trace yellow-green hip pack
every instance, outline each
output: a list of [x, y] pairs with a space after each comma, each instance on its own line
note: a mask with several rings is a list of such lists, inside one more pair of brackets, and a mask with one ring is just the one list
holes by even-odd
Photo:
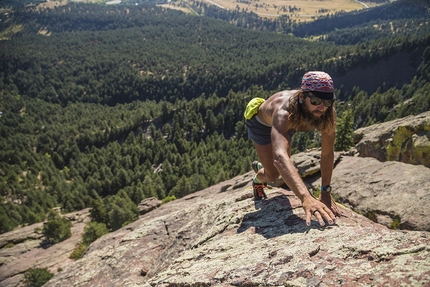
[[258, 109], [261, 104], [265, 102], [265, 99], [261, 98], [253, 98], [247, 105], [244, 114], [245, 119], [249, 120], [250, 119], [256, 114], [258, 113]]

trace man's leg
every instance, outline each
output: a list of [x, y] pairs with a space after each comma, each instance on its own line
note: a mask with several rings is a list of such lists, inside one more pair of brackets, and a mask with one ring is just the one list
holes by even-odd
[[275, 181], [279, 177], [279, 173], [278, 171], [273, 164], [273, 155], [272, 144], [262, 145], [258, 144], [254, 142], [254, 146], [256, 150], [258, 157], [259, 160], [263, 166], [263, 168], [259, 170], [258, 169], [257, 178], [258, 181], [263, 183]]
[[272, 144], [261, 145], [254, 142], [254, 145], [258, 154], [259, 162], [253, 162], [253, 168], [257, 173], [253, 180], [254, 199], [259, 200], [267, 198], [266, 194], [264, 190], [268, 181], [273, 181], [272, 178], [276, 179], [279, 175], [278, 171], [273, 165]]

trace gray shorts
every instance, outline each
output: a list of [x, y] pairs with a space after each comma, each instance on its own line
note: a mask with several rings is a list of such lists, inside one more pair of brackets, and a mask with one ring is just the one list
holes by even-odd
[[[248, 131], [248, 138], [253, 140], [256, 143], [260, 145], [266, 145], [271, 143], [271, 131], [272, 127], [267, 125], [267, 124], [262, 123], [259, 119], [257, 115], [255, 115], [249, 120], [245, 120], [245, 123], [247, 127]], [[288, 133], [291, 139], [295, 132], [294, 130], [293, 130]]]

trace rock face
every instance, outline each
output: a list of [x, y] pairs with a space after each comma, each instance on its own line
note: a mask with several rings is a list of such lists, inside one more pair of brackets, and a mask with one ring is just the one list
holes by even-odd
[[142, 200], [139, 204], [138, 207], [140, 215], [142, 215], [151, 211], [157, 208], [161, 205], [162, 201], [154, 197], [153, 197]]
[[[320, 149], [313, 149], [308, 151], [292, 155], [291, 158], [300, 176], [304, 178], [310, 177], [319, 173], [320, 171], [320, 162], [321, 156], [320, 158], [321, 153]], [[341, 153], [335, 152], [334, 162], [337, 163], [341, 157]]]
[[415, 231], [397, 231], [391, 230], [347, 209], [342, 208], [344, 214], [334, 226], [320, 227], [315, 221], [309, 228], [305, 224], [304, 212], [298, 199], [291, 191], [275, 187], [267, 191], [268, 200], [255, 202], [252, 197], [251, 182], [252, 172], [166, 204], [144, 215], [137, 221], [121, 229], [100, 238], [91, 245], [83, 257], [52, 278], [45, 286], [235, 286], [400, 286], [424, 286], [430, 282], [430, 233]]
[[354, 140], [360, 157], [373, 157], [381, 161], [398, 161], [418, 165], [423, 165], [430, 168], [430, 111], [414, 116], [410, 116], [392, 121], [374, 125], [356, 130]]
[[376, 221], [388, 226], [395, 224], [402, 229], [430, 231], [430, 221], [428, 217], [430, 202], [430, 169], [420, 165], [412, 165], [399, 162], [387, 162], [383, 163], [373, 158], [342, 157], [341, 161], [336, 167], [332, 180], [335, 194], [339, 197], [339, 201], [346, 204], [355, 210], [374, 218]]

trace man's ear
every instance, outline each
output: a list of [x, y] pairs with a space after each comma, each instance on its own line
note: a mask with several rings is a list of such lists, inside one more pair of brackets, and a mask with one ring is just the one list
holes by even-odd
[[299, 102], [302, 103], [304, 101], [305, 97], [305, 96], [303, 91], [300, 91], [299, 96]]

